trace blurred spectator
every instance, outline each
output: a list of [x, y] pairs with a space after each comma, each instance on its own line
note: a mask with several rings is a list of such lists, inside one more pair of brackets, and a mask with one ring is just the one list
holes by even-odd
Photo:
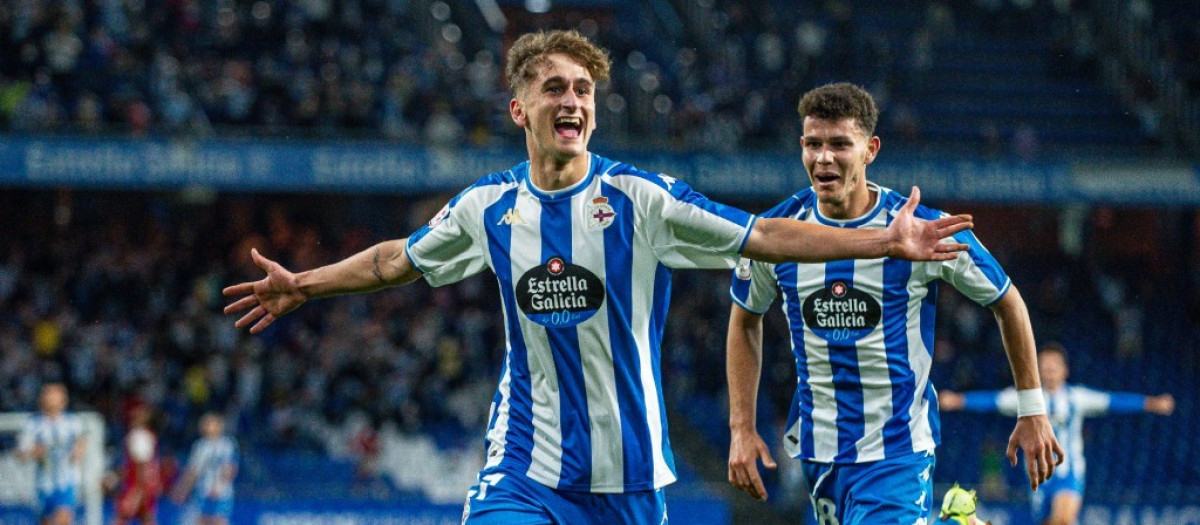
[[1038, 134], [1036, 130], [1033, 126], [1027, 123], [1021, 123], [1013, 133], [1012, 142], [1012, 147], [1013, 151], [1017, 157], [1025, 161], [1032, 161], [1038, 156], [1040, 149], [1040, 142]]

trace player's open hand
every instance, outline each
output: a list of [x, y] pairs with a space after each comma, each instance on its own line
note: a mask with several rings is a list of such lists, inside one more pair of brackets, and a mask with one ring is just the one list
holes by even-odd
[[775, 469], [777, 465], [772, 458], [765, 443], [757, 433], [753, 431], [732, 432], [728, 468], [728, 479], [730, 484], [754, 498], [765, 502], [768, 495], [758, 470], [758, 461], [760, 457], [765, 468]]
[[224, 288], [223, 294], [230, 297], [245, 296], [226, 306], [223, 311], [226, 315], [249, 309], [251, 310], [234, 323], [236, 328], [243, 328], [252, 324], [249, 333], [258, 334], [277, 319], [297, 308], [307, 300], [306, 296], [299, 288], [295, 274], [259, 254], [256, 249], [251, 249], [251, 257], [256, 264], [267, 273], [266, 277], [258, 281], [246, 282]]
[[906, 204], [900, 208], [887, 229], [888, 248], [886, 253], [892, 258], [919, 261], [931, 260], [936, 261], [956, 259], [958, 252], [968, 250], [967, 244], [941, 241], [955, 234], [973, 228], [972, 216], [968, 215], [956, 215], [929, 221], [916, 218], [914, 213], [920, 200], [920, 189], [914, 186]]
[[1031, 487], [1034, 491], [1052, 476], [1056, 466], [1061, 465], [1065, 457], [1065, 453], [1055, 437], [1049, 419], [1044, 415], [1020, 417], [1008, 443], [1006, 454], [1013, 468], [1017, 465], [1017, 449], [1023, 450], [1028, 475]]

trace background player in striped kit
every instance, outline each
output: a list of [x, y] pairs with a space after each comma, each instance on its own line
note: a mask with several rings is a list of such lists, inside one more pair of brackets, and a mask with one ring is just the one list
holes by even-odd
[[643, 171], [587, 152], [587, 145], [595, 126], [595, 89], [609, 78], [609, 55], [574, 30], [525, 34], [510, 48], [506, 71], [513, 94], [509, 115], [525, 132], [529, 161], [483, 178], [459, 194], [425, 226], [406, 239], [385, 242], [333, 265], [295, 275], [253, 251], [254, 261], [268, 273], [266, 279], [227, 287], [226, 295], [247, 295], [228, 306], [225, 312], [250, 311], [234, 324], [257, 333], [310, 298], [376, 290], [423, 278], [433, 286], [448, 285], [489, 268], [497, 276], [506, 324], [506, 358], [489, 418], [487, 462], [463, 509], [465, 523], [593, 523], [658, 524], [667, 520], [662, 487], [676, 480], [660, 385], [659, 354], [673, 270], [689, 268], [732, 268], [739, 255], [766, 260], [829, 260], [890, 254], [904, 258], [951, 260], [966, 246], [938, 241], [970, 226], [968, 216], [924, 222], [911, 216], [916, 204], [902, 209], [889, 230], [848, 231], [787, 220], [759, 220], [746, 212], [711, 201], [671, 176]]
[[30, 417], [18, 437], [18, 458], [36, 461], [35, 476], [39, 520], [41, 524], [66, 525], [72, 523], [81, 487], [81, 465], [85, 444], [82, 424], [76, 416], [67, 412], [68, 393], [64, 383], [47, 383], [41, 387], [39, 398], [40, 413]]
[[[1150, 413], [1169, 416], [1175, 409], [1175, 400], [1170, 394], [1147, 396], [1141, 394], [1105, 392], [1066, 382], [1069, 374], [1068, 360], [1062, 346], [1052, 343], [1044, 346], [1038, 354], [1039, 369], [1050, 420], [1066, 452], [1064, 463], [1031, 499], [1035, 521], [1047, 525], [1072, 525], [1076, 523], [1082, 506], [1086, 467], [1082, 427], [1084, 418], [1107, 414]], [[938, 394], [940, 409], [948, 411], [998, 412], [1009, 416], [1017, 414], [1017, 397], [1014, 388], [998, 391], [979, 391], [960, 393], [945, 391]]]
[[[1018, 389], [1038, 389], [1033, 334], [1023, 300], [995, 260], [968, 230], [955, 235], [955, 240], [971, 247], [952, 261], [914, 263], [888, 258], [813, 264], [741, 262], [733, 275], [731, 290], [733, 301], [727, 346], [731, 436], [729, 483], [759, 499], [767, 498], [757, 467], [759, 458], [771, 469], [775, 465], [755, 426], [755, 406], [762, 359], [762, 316], [780, 292], [790, 329], [798, 379], [784, 436], [786, 452], [800, 461], [820, 523], [919, 523], [931, 516], [934, 449], [940, 441], [936, 394], [928, 378], [932, 359], [936, 280], [943, 280], [996, 314]], [[866, 169], [880, 150], [880, 139], [873, 134], [879, 113], [870, 94], [856, 85], [841, 83], [819, 87], [803, 95], [798, 108], [803, 121], [803, 162], [811, 185], [762, 215], [859, 231], [888, 227], [906, 203], [903, 195], [866, 181]], [[1032, 487], [1048, 478], [1062, 455], [1043, 410], [1033, 406], [1024, 411], [1009, 442], [1008, 455], [1015, 467], [1017, 448], [1023, 449]], [[919, 205], [915, 214], [928, 220], [945, 214]]]
[[203, 525], [227, 525], [234, 501], [233, 483], [238, 467], [238, 455], [236, 443], [224, 433], [224, 420], [220, 415], [211, 412], [203, 415], [199, 422], [201, 437], [194, 444], [183, 475], [173, 491], [174, 500], [181, 503], [191, 493], [191, 512], [199, 513], [199, 522]]

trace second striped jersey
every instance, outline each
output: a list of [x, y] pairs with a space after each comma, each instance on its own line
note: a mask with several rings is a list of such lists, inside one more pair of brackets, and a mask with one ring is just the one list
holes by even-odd
[[[875, 461], [934, 449], [940, 440], [936, 393], [929, 377], [933, 350], [937, 281], [945, 281], [976, 302], [988, 306], [1003, 297], [1012, 283], [997, 262], [969, 230], [953, 237], [970, 248], [947, 262], [914, 262], [892, 259], [850, 260], [811, 264], [769, 264], [742, 260], [732, 277], [731, 294], [736, 304], [753, 313], [763, 314], [780, 294], [789, 326], [798, 379], [789, 414], [783, 445], [792, 457], [820, 462], [851, 463]], [[868, 183], [877, 200], [875, 206], [861, 218], [842, 221], [821, 216], [814, 192], [808, 187], [761, 216], [781, 217], [845, 228], [886, 228], [907, 198], [891, 190]], [[941, 212], [918, 205], [915, 216], [929, 221], [944, 216]]]

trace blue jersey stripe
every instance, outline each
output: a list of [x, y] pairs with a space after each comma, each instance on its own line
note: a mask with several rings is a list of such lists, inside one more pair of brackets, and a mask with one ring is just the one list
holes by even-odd
[[[559, 417], [562, 434], [562, 471], [573, 473], [571, 482], [584, 486], [590, 484], [592, 465], [591, 427], [587, 411], [586, 381], [581, 358], [577, 327], [547, 327], [545, 330], [557, 373], [560, 400]], [[541, 259], [543, 263], [556, 256], [568, 263], [572, 263], [572, 225], [571, 200], [565, 199], [551, 202], [543, 202], [541, 208]]]
[[809, 375], [807, 363], [808, 356], [804, 339], [804, 321], [801, 300], [797, 289], [798, 275], [798, 264], [781, 264], [776, 267], [777, 276], [784, 296], [786, 313], [793, 338], [794, 354], [796, 358], [796, 368], [798, 380], [796, 394], [789, 412], [788, 429], [795, 423], [797, 419], [801, 419], [800, 438], [802, 457], [815, 457], [812, 414], [813, 408], [813, 393], [809, 383]]
[[668, 267], [660, 263], [656, 266], [654, 286], [654, 304], [652, 305], [649, 330], [649, 336], [651, 340], [651, 359], [659, 410], [659, 419], [661, 423], [661, 447], [665, 462], [673, 475], [676, 471], [672, 448], [670, 444], [667, 416], [662, 388], [661, 357], [661, 345], [671, 293], [671, 287], [673, 271]]
[[641, 366], [637, 345], [632, 331], [633, 253], [629, 239], [633, 238], [633, 231], [635, 214], [630, 199], [623, 193], [605, 184], [601, 191], [616, 214], [616, 220], [604, 230], [603, 237], [606, 256], [607, 308], [617, 400], [620, 411], [623, 453], [624, 483], [630, 485], [638, 480], [653, 479], [653, 455], [644, 397], [641, 386]]
[[[505, 456], [501, 464], [519, 473], [529, 470], [532, 453], [532, 439], [533, 433], [531, 383], [526, 344], [517, 315], [519, 307], [515, 298], [509, 253], [511, 245], [511, 229], [485, 228], [488, 236], [488, 247], [494, 271], [500, 284], [501, 296], [507, 315], [505, 320], [509, 339], [508, 359], [510, 368], [508, 432], [506, 436]], [[518, 191], [514, 188], [505, 193], [482, 213], [485, 225], [499, 223], [506, 211], [514, 207]]]
[[884, 345], [892, 391], [892, 415], [886, 422], [882, 432], [886, 458], [912, 453], [912, 435], [909, 427], [911, 420], [910, 409], [914, 401], [915, 389], [915, 377], [908, 356], [908, 328], [907, 307], [909, 299], [907, 285], [912, 273], [912, 262], [887, 258], [883, 264], [883, 281], [882, 300]]
[[[503, 401], [503, 397], [498, 387], [492, 398], [492, 411], [488, 418], [487, 428], [490, 429], [494, 427], [498, 419], [500, 413], [499, 409]], [[503, 379], [508, 372], [509, 366], [507, 360], [503, 360], [501, 366], [499, 377]], [[486, 432], [485, 431], [484, 440], [485, 454], [489, 443]]]
[[[934, 335], [937, 299], [938, 295], [938, 282], [934, 281], [927, 285], [928, 292], [920, 307], [920, 331], [923, 345], [930, 357], [932, 357], [935, 345]], [[924, 395], [927, 402], [928, 412], [928, 420], [935, 445], [941, 445], [940, 430], [940, 419], [936, 393], [932, 381], [927, 381]]]
[[[864, 435], [863, 404], [863, 395], [856, 346], [853, 342], [845, 343], [835, 343], [830, 340], [828, 347], [837, 407], [838, 451], [835, 461], [856, 461], [857, 457], [856, 441]], [[854, 279], [854, 261], [850, 260], [827, 262], [825, 284], [826, 288], [832, 288], [835, 283], [843, 282], [847, 288], [852, 288]]]

